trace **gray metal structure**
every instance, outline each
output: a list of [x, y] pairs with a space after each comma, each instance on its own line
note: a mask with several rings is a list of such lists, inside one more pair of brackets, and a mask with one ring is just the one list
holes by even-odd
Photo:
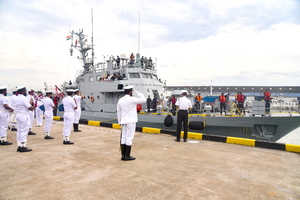
[[[72, 38], [77, 36], [78, 45], [71, 45], [70, 52], [72, 56], [73, 48], [75, 48], [79, 51], [83, 62], [83, 70], [79, 72], [74, 85], [69, 85], [64, 81], [63, 88], [64, 91], [69, 88], [79, 88], [85, 96], [82, 104], [86, 107], [82, 111], [81, 118], [91, 120], [100, 121], [107, 120], [111, 123], [117, 123], [116, 107], [119, 99], [124, 96], [123, 87], [129, 85], [134, 85], [134, 89], [144, 94], [147, 99], [148, 95], [153, 99], [155, 94], [159, 101], [161, 96], [166, 90], [164, 89], [175, 90], [180, 90], [185, 89], [189, 91], [194, 90], [196, 94], [201, 91], [201, 87], [206, 91], [210, 92], [210, 86], [190, 87], [174, 86], [166, 88], [158, 77], [155, 63], [148, 63], [142, 67], [139, 53], [136, 54], [136, 60], [132, 61], [123, 54], [120, 55], [121, 61], [119, 67], [113, 56], [109, 57], [105, 63], [95, 63], [93, 58], [89, 59], [87, 53], [89, 50], [93, 50], [93, 46], [84, 43], [85, 37], [82, 30], [78, 33], [72, 32]], [[211, 115], [201, 114], [194, 114], [189, 116], [189, 121], [203, 121], [206, 127], [200, 132], [205, 133], [219, 135], [276, 141], [290, 132], [300, 126], [300, 115], [294, 116], [289, 115], [281, 116], [266, 115], [252, 116], [251, 112], [249, 115], [233, 117], [233, 116], [216, 115], [212, 112]], [[146, 126], [167, 129], [163, 124], [167, 113], [160, 115], [153, 113], [151, 114], [139, 114], [139, 121], [138, 126]], [[262, 92], [266, 87], [261, 87], [258, 89], [254, 89], [246, 87], [221, 87], [213, 86], [213, 92], [232, 92], [240, 90], [250, 90]], [[114, 74], [122, 79], [103, 81], [104, 77]], [[173, 120], [173, 124], [170, 128], [174, 130], [176, 125], [177, 116], [172, 116]], [[298, 90], [298, 87], [291, 87], [290, 91]], [[146, 104], [142, 104], [142, 110], [146, 108]], [[268, 88], [272, 93], [275, 89]], [[281, 90], [286, 90], [286, 88], [281, 88]], [[57, 113], [62, 116], [62, 112]], [[191, 94], [191, 100], [194, 98]]]

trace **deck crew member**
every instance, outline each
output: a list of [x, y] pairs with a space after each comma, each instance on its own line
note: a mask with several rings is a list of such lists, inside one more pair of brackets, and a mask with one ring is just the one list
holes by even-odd
[[76, 100], [75, 100], [72, 98], [74, 90], [70, 89], [66, 91], [68, 96], [63, 99], [62, 101], [64, 108], [64, 120], [63, 139], [63, 144], [67, 144], [65, 145], [71, 144], [75, 144], [69, 140], [69, 139], [71, 132], [72, 125], [74, 121], [74, 110], [77, 109]]
[[171, 100], [172, 106], [172, 115], [176, 115], [176, 105], [175, 105], [177, 101], [177, 98], [176, 100], [175, 96], [174, 94]]
[[142, 55], [141, 62], [141, 66], [144, 66], [144, 57]]
[[265, 106], [265, 113], [268, 113], [266, 114], [270, 113], [270, 104], [271, 96], [269, 91], [268, 93], [268, 89], [266, 89], [264, 94]]
[[200, 111], [200, 101], [202, 100], [202, 96], [200, 94], [199, 92], [195, 99], [195, 102], [197, 111]]
[[55, 138], [50, 136], [50, 132], [53, 120], [53, 108], [55, 108], [54, 102], [53, 102], [51, 98], [52, 96], [52, 91], [46, 91], [46, 96], [43, 101], [45, 110], [44, 117], [45, 115], [45, 124], [44, 129], [45, 135], [44, 139], [53, 139]]
[[22, 152], [28, 152], [33, 150], [31, 149], [30, 149], [26, 147], [27, 137], [29, 131], [30, 121], [29, 111], [33, 111], [34, 109], [34, 105], [29, 103], [27, 98], [25, 97], [26, 95], [26, 86], [24, 85], [17, 88], [18, 94], [15, 103], [16, 118], [18, 126], [17, 137], [17, 143], [18, 147], [17, 151]]
[[[32, 132], [32, 127], [34, 119], [34, 111], [31, 111], [30, 109], [29, 113], [30, 121], [28, 135], [36, 135], [36, 133]], [[34, 106], [34, 99], [33, 94], [34, 90], [32, 88], [29, 92], [28, 90], [28, 95], [26, 97], [29, 103], [33, 106]]]
[[76, 89], [74, 93], [75, 94], [73, 98], [75, 99], [77, 106], [77, 108], [74, 112], [74, 121], [73, 125], [74, 129], [74, 132], [80, 132], [82, 131], [78, 129], [78, 126], [81, 114], [81, 99], [84, 99], [84, 96], [81, 91], [78, 90], [80, 89]]
[[133, 65], [134, 63], [134, 59], [135, 55], [134, 57], [133, 52], [130, 57], [130, 64]]
[[177, 139], [174, 141], [180, 142], [181, 129], [182, 123], [183, 121], [184, 131], [184, 142], [188, 141], [187, 140], [187, 136], [188, 120], [188, 111], [191, 110], [192, 106], [191, 101], [186, 97], [188, 92], [184, 91], [181, 93], [182, 96], [183, 97], [179, 98], [175, 105], [176, 105], [177, 109], [179, 109], [177, 119]]
[[39, 109], [41, 108], [39, 107], [43, 105], [43, 96], [41, 91], [39, 91], [38, 94], [38, 96], [36, 100], [36, 109], [35, 107], [36, 115], [37, 127], [41, 127], [43, 122], [43, 110]]
[[115, 59], [117, 66], [118, 68], [120, 65], [120, 59], [118, 55], [117, 58], [118, 59]]
[[156, 112], [157, 110], [157, 103], [159, 103], [159, 102], [156, 97], [155, 94], [152, 102], [153, 110], [153, 112]]
[[245, 115], [244, 104], [245, 98], [243, 94], [242, 95], [242, 91], [240, 91], [238, 97], [238, 109], [240, 112], [241, 113], [244, 109], [244, 113]]
[[146, 102], [146, 99], [143, 94], [136, 91], [135, 92], [137, 93], [138, 97], [132, 97], [133, 87], [132, 85], [124, 87], [125, 92], [125, 96], [120, 99], [119, 100], [117, 106], [117, 112], [118, 122], [121, 126], [122, 133], [121, 134], [121, 142], [120, 140], [121, 148], [121, 153], [122, 155], [121, 160], [129, 161], [135, 159], [135, 157], [130, 156], [131, 148], [136, 128], [136, 122], [138, 121], [137, 114], [137, 104], [141, 104]]
[[223, 91], [220, 97], [219, 96], [220, 105], [220, 109], [221, 115], [223, 110], [225, 113], [226, 116], [226, 102], [230, 101], [229, 100], [229, 94], [231, 93], [229, 93], [226, 95], [224, 95]]
[[[17, 131], [16, 124], [16, 113], [15, 110], [12, 114], [11, 112], [11, 131]], [[14, 110], [15, 108], [15, 101], [17, 97], [17, 91], [15, 87], [13, 90], [13, 94], [11, 98], [10, 99], [11, 106]]]
[[149, 94], [146, 102], [147, 102], [147, 104], [148, 114], [150, 112], [151, 104], [151, 99]]
[[7, 128], [9, 123], [10, 115], [9, 111], [12, 112], [14, 111], [13, 108], [12, 108], [8, 106], [9, 104], [7, 98], [5, 97], [7, 94], [7, 88], [6, 86], [2, 86], [1, 88], [0, 86], [0, 145], [12, 145], [12, 143], [11, 143], [6, 140], [7, 132]]

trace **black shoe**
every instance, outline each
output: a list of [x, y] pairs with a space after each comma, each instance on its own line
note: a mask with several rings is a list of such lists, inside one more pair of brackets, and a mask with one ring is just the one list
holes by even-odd
[[74, 144], [74, 143], [70, 141], [65, 141], [64, 139], [63, 144], [68, 145]]
[[73, 124], [74, 130], [74, 132], [80, 132], [82, 131], [78, 129], [78, 124]]
[[49, 136], [45, 136], [44, 140], [45, 139], [54, 139], [54, 137]]
[[26, 147], [21, 147], [20, 150], [20, 152], [28, 152], [33, 150]]
[[187, 139], [184, 139], [184, 142], [187, 142]]
[[131, 148], [131, 146], [126, 145], [125, 150], [125, 159], [123, 160], [128, 161], [134, 160], [137, 158], [130, 156]]
[[19, 146], [18, 145], [17, 152], [20, 152], [21, 147]]
[[81, 130], [74, 130], [74, 132], [81, 132]]
[[125, 144], [121, 144], [121, 156], [122, 154], [121, 160], [125, 160], [125, 153], [126, 145]]
[[30, 132], [29, 130], [28, 135], [35, 135], [37, 134], [31, 131]]
[[16, 128], [12, 128], [11, 131], [17, 131], [17, 129]]
[[180, 139], [175, 139], [176, 142], [180, 142]]
[[0, 142], [0, 145], [10, 145], [14, 144], [6, 141], [4, 142]]

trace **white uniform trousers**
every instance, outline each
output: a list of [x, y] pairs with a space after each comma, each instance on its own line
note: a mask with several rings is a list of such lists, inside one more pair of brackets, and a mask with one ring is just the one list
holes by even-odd
[[122, 131], [121, 138], [121, 144], [126, 144], [127, 146], [131, 146], [132, 144], [132, 143], [136, 129], [136, 123], [135, 122], [133, 123], [122, 124], [121, 127]]
[[52, 126], [53, 118], [53, 112], [51, 111], [45, 111], [44, 116], [45, 114], [45, 124], [44, 128], [45, 132], [50, 132], [51, 126]]
[[17, 137], [17, 141], [24, 142], [26, 142], [30, 124], [30, 118], [29, 114], [17, 113], [16, 118], [18, 126]]
[[[12, 128], [16, 128], [16, 112], [15, 111], [12, 113], [10, 113], [10, 121]], [[15, 109], [14, 107], [13, 109]]]
[[33, 129], [32, 128], [34, 117], [34, 112], [33, 111], [29, 111], [30, 123], [29, 121], [30, 125], [29, 123], [29, 129]]
[[66, 111], [64, 113], [64, 124], [63, 135], [65, 136], [69, 136], [71, 133], [72, 126], [74, 121], [74, 112], [70, 112]]
[[9, 122], [9, 112], [0, 110], [0, 137], [6, 137], [7, 133], [8, 126]]
[[81, 114], [81, 110], [82, 109], [78, 108], [74, 111], [74, 124], [78, 124], [80, 119]]
[[35, 108], [36, 113], [36, 117], [37, 125], [42, 125], [43, 121], [43, 111], [38, 107]]

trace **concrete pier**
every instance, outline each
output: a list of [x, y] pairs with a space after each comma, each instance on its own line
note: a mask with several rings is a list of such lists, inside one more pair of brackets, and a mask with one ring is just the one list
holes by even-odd
[[70, 138], [74, 145], [62, 145], [62, 138], [63, 122], [54, 121], [51, 131], [54, 140], [44, 140], [43, 127], [34, 127], [33, 131], [38, 135], [28, 137], [27, 147], [34, 149], [31, 153], [17, 153], [16, 132], [9, 131], [7, 140], [15, 144], [8, 146], [0, 146], [0, 200], [13, 199], [86, 199], [213, 199], [300, 199], [300, 154], [284, 151], [260, 148], [255, 148], [247, 146], [201, 140], [188, 139], [187, 143], [174, 141], [175, 137], [163, 134], [151, 134], [136, 132], [132, 147], [132, 156], [136, 157], [136, 161], [120, 161], [121, 156], [119, 150], [120, 130], [86, 125], [79, 125], [82, 132], [76, 133], [72, 132]]

